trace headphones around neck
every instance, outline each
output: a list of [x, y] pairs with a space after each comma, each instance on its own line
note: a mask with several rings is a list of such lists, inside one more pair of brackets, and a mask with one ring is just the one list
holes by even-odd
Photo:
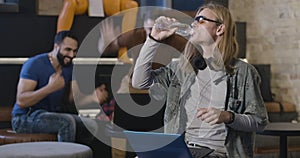
[[207, 66], [206, 62], [202, 55], [194, 57], [193, 57], [191, 61], [191, 63], [194, 68], [195, 69], [204, 70]]

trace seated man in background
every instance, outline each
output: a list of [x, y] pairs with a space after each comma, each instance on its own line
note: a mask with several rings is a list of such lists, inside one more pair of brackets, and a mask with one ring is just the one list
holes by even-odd
[[[97, 132], [97, 123], [90, 119], [85, 118], [81, 118], [77, 115], [68, 113], [66, 109], [66, 105], [73, 102], [73, 94], [81, 99], [75, 102], [83, 105], [92, 102], [96, 102], [100, 104], [105, 101], [108, 95], [104, 84], [97, 88], [93, 94], [85, 95], [80, 92], [77, 83], [72, 77], [73, 65], [72, 61], [76, 56], [79, 44], [77, 38], [69, 31], [62, 31], [56, 34], [54, 42], [54, 47], [52, 51], [48, 53], [43, 53], [30, 58], [24, 64], [21, 71], [17, 89], [16, 102], [12, 111], [12, 128], [18, 133], [50, 133], [57, 134], [58, 141], [65, 142], [76, 142], [76, 134], [80, 133], [80, 131], [76, 131], [83, 129], [83, 124], [81, 123], [86, 121], [88, 125], [94, 126], [93, 130]], [[97, 98], [96, 93], [97, 93], [100, 98]]]

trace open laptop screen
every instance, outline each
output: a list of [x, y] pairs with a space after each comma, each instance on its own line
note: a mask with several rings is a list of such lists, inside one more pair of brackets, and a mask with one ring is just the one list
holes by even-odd
[[159, 101], [152, 98], [147, 94], [117, 94], [113, 97], [115, 97], [116, 103], [114, 111], [114, 121], [113, 119], [114, 124], [121, 128], [126, 130], [141, 131], [150, 131], [159, 129], [163, 129], [163, 117], [164, 113], [165, 105], [164, 101]]

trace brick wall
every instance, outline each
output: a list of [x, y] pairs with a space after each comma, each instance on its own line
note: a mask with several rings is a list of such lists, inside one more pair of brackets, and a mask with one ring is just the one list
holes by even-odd
[[276, 95], [275, 100], [286, 101], [296, 104], [298, 110], [300, 113], [300, 36], [300, 0], [229, 0], [229, 7], [236, 21], [240, 21], [247, 22], [247, 59], [249, 63], [258, 64], [271, 64], [271, 84], [272, 92]]

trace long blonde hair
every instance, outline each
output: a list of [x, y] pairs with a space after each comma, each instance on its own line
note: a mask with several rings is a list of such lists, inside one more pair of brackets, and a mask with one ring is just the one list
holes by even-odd
[[[226, 71], [228, 74], [232, 74], [234, 70], [233, 62], [233, 59], [237, 58], [238, 52], [238, 44], [236, 38], [236, 25], [233, 19], [232, 18], [230, 11], [225, 7], [221, 5], [214, 3], [211, 2], [202, 6], [198, 9], [197, 14], [203, 10], [203, 9], [207, 8], [214, 12], [217, 16], [217, 21], [223, 22], [221, 23], [225, 25], [225, 30], [223, 36], [217, 45], [218, 48], [221, 53], [224, 64]], [[180, 62], [182, 68], [186, 70], [191, 70], [189, 65], [187, 61], [191, 62], [192, 58], [198, 56], [199, 56], [199, 50], [201, 54], [201, 47], [200, 49], [195, 47], [197, 46], [191, 43], [189, 41], [186, 45], [184, 52], [183, 51], [184, 56]]]

